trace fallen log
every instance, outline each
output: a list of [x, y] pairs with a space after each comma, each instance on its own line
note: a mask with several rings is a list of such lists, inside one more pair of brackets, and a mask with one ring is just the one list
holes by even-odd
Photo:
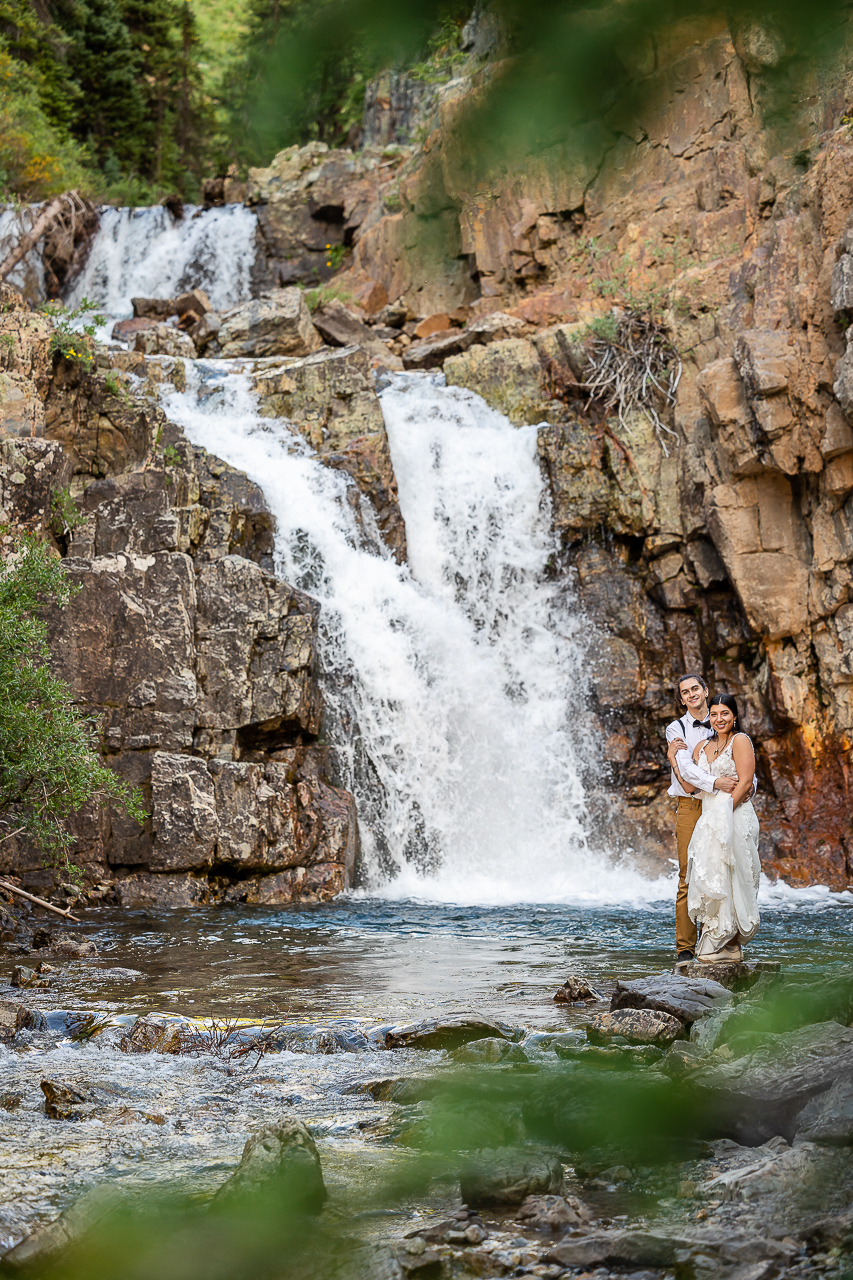
[[55, 197], [42, 208], [29, 230], [22, 235], [0, 264], [0, 281], [4, 280], [18, 264], [39, 242], [59, 233], [60, 238], [70, 241], [70, 247], [66, 245], [69, 262], [76, 241], [92, 229], [92, 224], [97, 225], [98, 215], [91, 203], [79, 194], [75, 189]]
[[75, 916], [68, 909], [63, 910], [44, 900], [0, 879], [0, 888], [27, 900], [36, 905], [65, 919], [73, 920], [78, 923], [82, 922]]

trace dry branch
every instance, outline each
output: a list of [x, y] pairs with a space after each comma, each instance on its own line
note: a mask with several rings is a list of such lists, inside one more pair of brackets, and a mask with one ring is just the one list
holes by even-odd
[[80, 923], [79, 918], [71, 914], [70, 909], [63, 910], [44, 900], [28, 893], [0, 879], [0, 889], [4, 890], [17, 895], [48, 911], [60, 916], [64, 919], [74, 920], [75, 922]]
[[662, 421], [658, 407], [673, 406], [682, 371], [682, 361], [669, 336], [667, 328], [647, 313], [629, 310], [619, 319], [614, 337], [595, 336], [588, 346], [588, 375], [584, 384], [589, 396], [587, 407], [595, 400], [599, 400], [606, 411], [616, 408], [620, 423], [629, 430], [628, 415], [641, 410], [653, 424], [665, 456], [670, 456], [663, 433], [677, 439], [676, 433]]
[[33, 209], [27, 208], [20, 213], [21, 236], [0, 264], [0, 281], [4, 280], [25, 256], [31, 252], [40, 241], [52, 238], [56, 246], [70, 258], [78, 232], [78, 220], [91, 229], [92, 219], [97, 223], [97, 213], [89, 201], [74, 190], [61, 194], [43, 206], [27, 232], [24, 227], [25, 218], [33, 216]]

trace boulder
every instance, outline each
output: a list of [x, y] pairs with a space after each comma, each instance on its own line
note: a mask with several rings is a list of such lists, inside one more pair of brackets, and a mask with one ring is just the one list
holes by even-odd
[[755, 984], [763, 974], [774, 975], [781, 971], [781, 962], [767, 961], [709, 964], [693, 961], [679, 964], [676, 971], [679, 976], [686, 979], [712, 982], [730, 991], [739, 992], [747, 989]]
[[853, 1071], [837, 1079], [830, 1089], [810, 1100], [796, 1118], [796, 1141], [814, 1143], [831, 1146], [853, 1146]]
[[175, 302], [171, 299], [156, 299], [138, 297], [130, 299], [134, 318], [151, 318], [164, 320], [176, 314]]
[[222, 357], [250, 356], [259, 357], [282, 355], [300, 357], [308, 355], [323, 344], [313, 325], [302, 289], [292, 287], [272, 292], [259, 299], [248, 302], [222, 316], [218, 337]]
[[122, 1053], [137, 1054], [146, 1053], [179, 1054], [186, 1049], [188, 1030], [186, 1024], [173, 1022], [161, 1022], [146, 1016], [141, 1016], [136, 1019], [131, 1028], [119, 1041], [119, 1048]]
[[762, 1045], [753, 1052], [731, 1062], [710, 1065], [693, 1072], [690, 1079], [718, 1124], [739, 1140], [751, 1145], [779, 1134], [790, 1138], [798, 1127], [797, 1117], [811, 1098], [827, 1092], [838, 1080], [848, 1078], [853, 1070], [853, 1029], [834, 1022], [823, 1022], [785, 1033], [767, 1035]]
[[127, 1192], [110, 1183], [90, 1189], [74, 1201], [55, 1221], [39, 1227], [2, 1256], [3, 1269], [12, 1272], [28, 1272], [60, 1253], [95, 1227], [108, 1220], [128, 1206]]
[[586, 1025], [587, 1038], [594, 1044], [606, 1044], [616, 1037], [621, 1037], [633, 1044], [667, 1045], [683, 1034], [684, 1026], [681, 1020], [670, 1013], [647, 1009], [626, 1008], [594, 1015]]
[[458, 355], [468, 350], [474, 343], [474, 336], [469, 330], [456, 328], [435, 335], [431, 338], [420, 342], [413, 343], [405, 351], [402, 358], [403, 367], [408, 370], [425, 370], [442, 366], [449, 357]]
[[483, 397], [489, 405], [507, 416], [514, 425], [525, 425], [543, 421], [547, 411], [547, 399], [543, 384], [543, 372], [537, 352], [532, 343], [520, 338], [512, 338], [485, 346], [473, 345], [465, 353], [447, 358], [443, 368], [448, 385], [458, 385], [470, 389]]
[[536, 1230], [563, 1231], [572, 1228], [585, 1227], [592, 1219], [592, 1211], [577, 1198], [552, 1195], [530, 1195], [524, 1200], [515, 1216], [518, 1221], [523, 1222], [525, 1226]]
[[134, 349], [138, 352], [149, 355], [173, 356], [194, 359], [197, 354], [195, 346], [190, 336], [170, 324], [158, 323], [144, 328], [135, 334], [133, 341]]
[[554, 1001], [560, 1003], [572, 1003], [601, 1001], [605, 998], [591, 987], [585, 978], [579, 975], [573, 974], [568, 976], [553, 997]]
[[548, 1252], [544, 1260], [568, 1268], [588, 1268], [602, 1264], [630, 1268], [642, 1267], [666, 1268], [694, 1253], [726, 1264], [759, 1262], [768, 1259], [782, 1263], [787, 1262], [795, 1251], [795, 1247], [751, 1232], [714, 1227], [704, 1229], [686, 1227], [660, 1230], [597, 1232], [559, 1243]]
[[97, 957], [99, 953], [96, 944], [91, 940], [69, 930], [51, 930], [40, 930], [34, 937], [34, 950], [41, 954], [59, 958], [78, 959]]
[[372, 329], [356, 316], [338, 299], [333, 299], [313, 314], [313, 323], [322, 338], [333, 347], [358, 347], [366, 353], [372, 366], [388, 369], [401, 369], [403, 365], [399, 357], [392, 354], [384, 342], [374, 333]]
[[617, 980], [615, 992], [611, 1000], [611, 1010], [632, 1008], [656, 1010], [673, 1015], [683, 1023], [688, 1024], [730, 1003], [733, 997], [727, 989], [719, 983], [704, 977], [684, 977], [665, 973], [647, 978], [628, 981]]
[[513, 1063], [525, 1063], [529, 1060], [521, 1047], [496, 1036], [472, 1041], [458, 1049], [451, 1051], [455, 1062], [479, 1064], [508, 1062]]
[[460, 1172], [460, 1189], [463, 1202], [469, 1206], [506, 1205], [520, 1204], [530, 1196], [559, 1195], [563, 1185], [563, 1172], [561, 1163], [556, 1157], [512, 1148], [498, 1148], [479, 1152]]
[[446, 1088], [446, 1083], [439, 1076], [393, 1076], [389, 1077], [378, 1077], [360, 1081], [344, 1087], [343, 1094], [365, 1094], [377, 1101], [385, 1101], [403, 1104], [411, 1104], [432, 1099]]
[[124, 910], [140, 909], [169, 910], [184, 909], [206, 904], [211, 896], [207, 881], [187, 873], [177, 875], [136, 872], [119, 878], [115, 885], [115, 893], [119, 906]]
[[457, 1015], [444, 1018], [424, 1019], [415, 1023], [395, 1025], [385, 1033], [384, 1047], [388, 1049], [404, 1048], [435, 1049], [455, 1049], [471, 1041], [488, 1038], [510, 1039], [511, 1029], [491, 1019], [474, 1015]]
[[316, 1214], [321, 1210], [327, 1197], [319, 1155], [315, 1144], [304, 1124], [296, 1119], [266, 1126], [251, 1135], [245, 1145], [238, 1168], [217, 1192], [214, 1201], [220, 1204], [238, 1201], [246, 1197], [265, 1194], [271, 1196], [285, 1208], [303, 1214]]
[[64, 1085], [56, 1081], [43, 1079], [40, 1086], [45, 1096], [44, 1110], [47, 1117], [54, 1120], [75, 1121], [91, 1118], [97, 1109], [90, 1095], [71, 1086]]

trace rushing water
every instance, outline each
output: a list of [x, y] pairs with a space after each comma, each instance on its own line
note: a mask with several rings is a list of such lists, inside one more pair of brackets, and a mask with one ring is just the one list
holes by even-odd
[[[344, 778], [359, 803], [366, 888], [389, 895], [471, 903], [640, 900], [660, 895], [660, 888], [606, 857], [605, 840], [590, 841], [582, 766], [595, 750], [586, 722], [584, 628], [569, 590], [548, 582], [547, 563], [555, 548], [536, 450], [536, 427], [517, 429], [470, 391], [445, 387], [436, 375], [397, 376], [382, 397], [408, 539], [410, 565], [401, 567], [371, 539], [370, 546], [348, 500], [346, 476], [321, 464], [286, 422], [260, 417], [246, 375], [215, 363], [188, 365], [188, 390], [167, 396], [164, 408], [192, 439], [246, 472], [261, 485], [276, 519], [278, 567], [283, 576], [321, 600], [322, 660], [334, 742], [341, 744]], [[355, 725], [348, 749], [340, 730]]]
[[207, 292], [215, 309], [234, 306], [248, 299], [255, 254], [256, 219], [254, 213], [240, 204], [205, 211], [187, 205], [183, 219], [176, 222], [164, 207], [101, 210], [101, 224], [86, 263], [66, 302], [72, 307], [87, 297], [114, 318], [131, 315], [131, 297], [173, 298], [198, 286]]

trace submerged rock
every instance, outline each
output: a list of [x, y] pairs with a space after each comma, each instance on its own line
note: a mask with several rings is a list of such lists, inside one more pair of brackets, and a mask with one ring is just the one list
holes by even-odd
[[610, 1012], [593, 1015], [586, 1027], [588, 1039], [594, 1044], [606, 1044], [616, 1037], [621, 1037], [633, 1044], [668, 1045], [683, 1033], [684, 1027], [680, 1019], [669, 1013], [646, 1009], [617, 1009]]
[[73, 959], [96, 957], [99, 955], [96, 943], [69, 930], [57, 930], [37, 929], [33, 937], [33, 950], [54, 957]]
[[521, 1047], [504, 1039], [495, 1037], [474, 1040], [451, 1053], [455, 1062], [476, 1064], [509, 1062], [516, 1063], [528, 1063], [528, 1057]]
[[470, 1041], [489, 1038], [511, 1039], [512, 1029], [489, 1018], [472, 1015], [457, 1015], [444, 1018], [423, 1019], [419, 1022], [394, 1026], [385, 1032], [384, 1047], [390, 1049], [407, 1047], [423, 1049], [456, 1049]]
[[475, 1206], [519, 1204], [531, 1196], [559, 1194], [563, 1185], [563, 1172], [561, 1162], [554, 1156], [511, 1148], [480, 1151], [460, 1172], [460, 1190], [464, 1203]]
[[75, 1121], [90, 1118], [97, 1109], [91, 1096], [74, 1088], [49, 1079], [41, 1080], [41, 1089], [45, 1096], [44, 1112], [47, 1117], [54, 1120]]
[[217, 1192], [215, 1200], [220, 1203], [264, 1192], [271, 1192], [288, 1207], [298, 1212], [314, 1214], [319, 1212], [327, 1197], [319, 1154], [310, 1133], [300, 1121], [294, 1120], [267, 1126], [254, 1133], [245, 1144], [239, 1167]]

